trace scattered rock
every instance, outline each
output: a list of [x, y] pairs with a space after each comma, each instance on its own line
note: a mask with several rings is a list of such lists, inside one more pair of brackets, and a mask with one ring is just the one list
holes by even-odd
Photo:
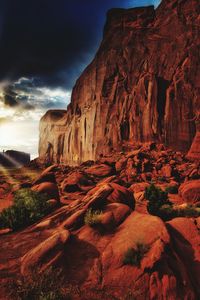
[[172, 167], [170, 165], [166, 165], [162, 167], [161, 171], [163, 176], [167, 177], [171, 177], [172, 175]]
[[142, 182], [140, 183], [135, 183], [130, 186], [129, 190], [135, 193], [142, 192], [144, 192], [146, 188], [150, 186], [150, 184], [146, 182]]

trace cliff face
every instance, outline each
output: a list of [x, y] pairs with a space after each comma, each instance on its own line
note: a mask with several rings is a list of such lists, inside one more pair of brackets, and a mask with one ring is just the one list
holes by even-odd
[[113, 9], [108, 12], [102, 43], [93, 61], [86, 69], [78, 80], [73, 90], [71, 103], [66, 111], [48, 111], [41, 120], [40, 127], [40, 135], [39, 156], [42, 161], [51, 162], [64, 162], [70, 164], [77, 164], [90, 159], [95, 160], [100, 153], [105, 154], [114, 149], [119, 149], [124, 142], [132, 143], [137, 142], [156, 141], [163, 142], [171, 147], [182, 150], [188, 150], [191, 144], [196, 131], [195, 122], [190, 121], [199, 109], [200, 103], [200, 16], [199, 0], [163, 0], [161, 4], [155, 11], [153, 7], [138, 8], [126, 10], [122, 9]]

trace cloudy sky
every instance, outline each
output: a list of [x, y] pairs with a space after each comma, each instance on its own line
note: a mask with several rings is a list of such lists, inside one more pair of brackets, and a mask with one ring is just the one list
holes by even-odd
[[0, 0], [0, 151], [8, 149], [12, 149], [30, 152], [33, 158], [37, 156], [39, 118], [49, 109], [56, 108], [65, 109], [70, 100], [71, 90], [76, 80], [87, 65], [92, 60], [101, 40], [102, 36], [103, 27], [107, 10], [113, 7], [118, 7], [129, 8], [137, 6], [156, 5], [160, 4], [158, 0], [48, 0]]

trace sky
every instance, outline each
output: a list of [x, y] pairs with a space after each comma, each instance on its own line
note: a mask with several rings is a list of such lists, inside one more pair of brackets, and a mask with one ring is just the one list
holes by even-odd
[[128, 8], [151, 5], [157, 6], [160, 1], [155, 0], [44, 0], [0, 0], [0, 151], [10, 149], [28, 152], [32, 158], [38, 156], [39, 120], [48, 109], [65, 109], [69, 103], [73, 86], [84, 69], [92, 60], [98, 48], [102, 38], [103, 28], [108, 9], [115, 7]]

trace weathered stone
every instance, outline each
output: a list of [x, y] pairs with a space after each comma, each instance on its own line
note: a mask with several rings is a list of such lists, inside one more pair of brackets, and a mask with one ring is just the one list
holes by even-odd
[[36, 178], [33, 182], [33, 185], [36, 185], [44, 182], [48, 182], [55, 183], [56, 185], [56, 181], [55, 174], [53, 172], [42, 172], [42, 174]]
[[90, 191], [89, 190], [88, 194], [84, 197], [83, 202], [87, 203], [85, 207], [88, 209], [90, 208], [94, 208], [94, 209], [103, 207], [107, 202], [107, 198], [113, 191], [113, 186], [112, 188], [110, 184], [104, 184], [106, 185], [102, 185], [98, 186]]
[[48, 195], [49, 199], [55, 198], [58, 202], [60, 200], [59, 195], [59, 193], [57, 185], [53, 183], [49, 182], [43, 182], [41, 183], [33, 186], [32, 189], [34, 191]]
[[77, 171], [70, 174], [68, 176], [62, 183], [62, 191], [64, 192], [71, 193], [79, 191], [80, 191], [85, 188], [83, 187], [89, 186], [93, 186], [94, 184], [94, 183], [85, 173]]
[[96, 164], [85, 170], [85, 172], [91, 175], [94, 175], [100, 177], [104, 177], [112, 175], [113, 171], [113, 168], [110, 166], [106, 164]]
[[185, 201], [189, 203], [194, 203], [200, 201], [200, 180], [191, 180], [193, 181], [188, 181], [182, 184], [179, 188], [179, 193], [180, 197], [182, 197], [184, 201]]
[[26, 276], [31, 274], [31, 272], [37, 269], [43, 270], [54, 264], [60, 257], [64, 248], [65, 245], [69, 239], [70, 235], [69, 231], [63, 229], [61, 230], [56, 232], [50, 237], [24, 255], [21, 260], [21, 271], [22, 275]]
[[113, 192], [108, 196], [108, 200], [109, 202], [118, 203], [122, 203], [128, 205], [130, 208], [134, 209], [135, 205], [135, 200], [133, 194], [126, 188], [118, 184], [114, 183], [110, 183], [110, 185], [113, 189]]

